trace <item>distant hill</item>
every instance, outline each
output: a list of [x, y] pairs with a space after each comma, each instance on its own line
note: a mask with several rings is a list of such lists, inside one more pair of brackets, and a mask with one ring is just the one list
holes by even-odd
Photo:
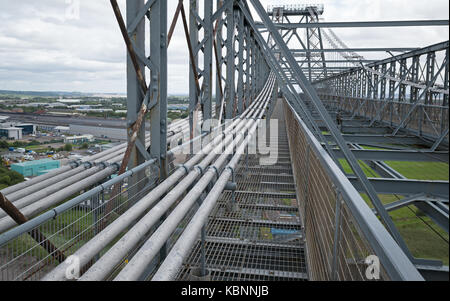
[[4, 90], [0, 90], [0, 95], [11, 95], [24, 96], [45, 97], [74, 97], [91, 96], [95, 94], [91, 93], [71, 92], [63, 92], [57, 91], [53, 92], [49, 91], [43, 91], [39, 92], [35, 91], [18, 91]]
[[[19, 96], [42, 97], [57, 97], [55, 98], [64, 97], [72, 98], [77, 97], [126, 97], [126, 94], [116, 93], [92, 93], [72, 92], [50, 91], [22, 91], [4, 90], [0, 90], [0, 95]], [[169, 97], [184, 98], [188, 97], [188, 95], [169, 95]]]

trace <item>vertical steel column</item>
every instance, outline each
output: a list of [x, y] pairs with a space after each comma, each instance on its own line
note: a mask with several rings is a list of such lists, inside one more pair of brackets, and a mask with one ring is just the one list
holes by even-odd
[[237, 114], [238, 116], [242, 114], [244, 110], [244, 42], [245, 38], [244, 27], [244, 18], [239, 10], [235, 8], [235, 17], [239, 19], [236, 23], [238, 28], [238, 36], [237, 38], [239, 43], [238, 58], [239, 63], [238, 64], [238, 82], [237, 91], [238, 97]]
[[257, 95], [256, 84], [257, 80], [256, 79], [256, 42], [253, 33], [251, 35], [251, 42], [250, 46], [251, 52], [251, 93], [252, 101], [254, 101]]
[[[416, 83], [420, 82], [419, 81], [419, 72], [420, 56], [417, 55], [413, 57], [413, 61], [412, 64], [413, 64], [411, 72], [411, 80]], [[410, 103], [415, 103], [418, 99], [418, 93], [419, 89], [415, 87], [411, 87], [410, 99]]]
[[366, 72], [363, 72], [362, 75], [362, 98], [366, 98], [368, 97], [367, 92], [367, 81], [368, 81]]
[[235, 44], [234, 40], [235, 34], [234, 11], [234, 5], [233, 1], [230, 1], [226, 10], [226, 17], [227, 37], [226, 44], [227, 50], [226, 61], [227, 71], [225, 91], [226, 115], [226, 119], [233, 119], [234, 108], [235, 98]]
[[198, 52], [196, 51], [198, 43], [199, 35], [199, 31], [198, 24], [196, 18], [198, 14], [198, 0], [190, 0], [189, 13], [189, 29], [190, 43], [192, 46], [194, 54], [194, 63], [190, 59], [189, 80], [189, 96], [190, 102], [189, 109], [189, 113], [190, 133], [194, 133], [195, 137], [194, 128], [198, 125], [194, 125], [194, 113], [196, 109], [196, 105], [199, 100], [201, 96], [197, 90], [197, 85], [193, 71], [194, 70], [198, 73]]
[[[216, 64], [219, 68], [219, 70], [216, 70], [217, 75], [216, 80], [216, 92], [215, 96], [216, 100], [216, 119], [219, 119], [223, 116], [219, 116], [221, 107], [221, 101], [222, 93], [226, 92], [221, 90], [223, 78], [223, 67], [224, 63], [223, 56], [223, 48], [224, 44], [223, 39], [223, 25], [224, 23], [222, 15], [217, 19], [216, 43], [216, 51], [218, 63]], [[223, 6], [223, 0], [217, 0], [217, 11]]]
[[[374, 99], [378, 99], [379, 97], [379, 76], [376, 72], [374, 75], [373, 88], [374, 89], [373, 93], [373, 97]], [[375, 71], [379, 72], [379, 67], [378, 65], [374, 67]]]
[[167, 82], [168, 78], [167, 69], [167, 5], [166, 1], [158, 0], [153, 5], [150, 11], [150, 55], [153, 61], [156, 66], [155, 70], [151, 70], [151, 88], [159, 97], [155, 106], [151, 108], [150, 113], [151, 140], [150, 155], [160, 161], [160, 177], [162, 181], [167, 175], [167, 164], [166, 160], [167, 150]]
[[[213, 24], [211, 19], [213, 12], [213, 5], [212, 1], [204, 1], [204, 43], [203, 49], [204, 57], [203, 84], [203, 95], [202, 99], [203, 107], [203, 120], [208, 121], [212, 119], [212, 92], [213, 88], [212, 81], [212, 76], [213, 68], [212, 70], [213, 58]], [[211, 124], [209, 123], [207, 128], [202, 127], [204, 132], [211, 132]]]
[[[406, 64], [406, 60], [404, 59], [400, 61], [400, 78], [406, 78], [407, 70]], [[400, 84], [399, 96], [398, 101], [401, 102], [406, 100], [406, 85], [404, 84]]]
[[[386, 92], [387, 82], [386, 77], [383, 77], [381, 80], [381, 88], [380, 99], [384, 101], [386, 97]], [[384, 74], [387, 74], [387, 65], [385, 62], [382, 66], [382, 71], [380, 71]]]
[[[396, 82], [393, 80], [389, 80], [389, 116], [390, 124], [392, 127], [393, 121], [393, 114], [394, 106], [393, 102], [395, 98], [395, 90]], [[396, 75], [396, 62], [394, 61], [395, 62], [391, 62], [390, 71], [390, 75], [391, 77], [395, 77]], [[382, 118], [381, 115], [380, 118]]]
[[370, 99], [375, 98], [373, 97], [374, 93], [373, 78], [373, 74], [370, 72], [366, 72], [367, 79], [368, 85], [368, 89], [367, 98]]
[[[132, 127], [136, 121], [144, 99], [142, 88], [138, 81], [137, 75], [133, 63], [129, 54], [127, 54], [127, 106], [128, 110], [127, 115], [127, 131], [128, 141], [131, 141]], [[127, 27], [130, 27], [136, 18], [143, 9], [144, 5], [144, 0], [127, 0], [126, 4], [126, 9]], [[130, 37], [136, 46], [141, 49], [145, 49], [145, 19], [143, 18]], [[131, 169], [145, 162], [145, 158], [135, 145], [134, 150], [129, 160], [128, 169]], [[140, 143], [145, 146], [145, 119], [136, 139], [136, 143]], [[141, 172], [130, 179], [129, 185], [135, 189], [140, 189], [135, 185], [144, 177], [144, 173]], [[145, 77], [145, 66], [141, 61], [137, 61], [142, 72]]]
[[[194, 57], [194, 62], [191, 62], [190, 81], [190, 111], [191, 133], [194, 126], [193, 123], [194, 119], [193, 114], [196, 108], [196, 103], [200, 100], [203, 116], [204, 125], [202, 127], [202, 131], [206, 132], [210, 132], [210, 121], [212, 117], [212, 73], [213, 29], [211, 17], [212, 17], [213, 5], [211, 1], [204, 1], [204, 18], [200, 20], [199, 13], [199, 0], [190, 0], [189, 29], [190, 40]], [[198, 77], [203, 79], [200, 91], [200, 95], [198, 95], [196, 80], [192, 70], [196, 70]], [[203, 53], [203, 70], [200, 69], [199, 62], [199, 55], [201, 50]], [[203, 38], [200, 42], [199, 35], [200, 29], [203, 29]]]
[[[447, 132], [449, 127], [448, 122], [445, 122], [446, 116], [447, 113], [448, 115], [448, 110], [446, 111], [443, 109], [441, 109], [441, 115], [440, 130], [440, 134], [444, 134], [445, 130]], [[444, 68], [444, 90], [448, 90], [449, 88], [449, 64], [446, 64]], [[442, 106], [446, 108], [449, 104], [449, 95], [444, 93], [442, 101]], [[449, 55], [449, 50], [447, 47], [446, 52], [446, 56], [448, 59]]]
[[[306, 56], [308, 64], [308, 78], [311, 83], [312, 81], [312, 71], [311, 66], [312, 68], [311, 59], [311, 36], [310, 32], [311, 30], [312, 29], [306, 28], [307, 45], [307, 49]], [[307, 24], [310, 23], [310, 18], [306, 18], [306, 22]]]
[[[167, 66], [167, 2], [163, 0], [157, 0], [153, 5], [150, 11], [150, 56], [156, 66], [155, 70], [151, 70], [151, 90], [159, 96], [156, 105], [150, 111], [151, 142], [150, 151], [151, 157], [159, 160], [160, 172], [160, 181], [163, 181], [168, 175], [167, 148], [167, 83], [168, 79]], [[161, 248], [160, 255], [161, 260], [167, 255], [167, 246], [165, 245]], [[162, 220], [166, 217], [163, 215]]]
[[354, 70], [352, 73], [352, 82], [353, 80], [352, 87], [352, 96], [353, 98], [357, 97], [357, 83], [358, 83], [356, 79], [357, 75], [357, 74]]
[[256, 95], [258, 90], [259, 92], [261, 78], [261, 74], [260, 69], [261, 71], [260, 59], [260, 55], [259, 46], [255, 46], [255, 93]]
[[362, 72], [363, 71], [359, 70], [357, 72], [357, 98], [361, 98], [362, 96], [361, 89], [362, 91], [361, 87], [362, 83], [362, 75], [361, 77]]
[[245, 96], [244, 111], [251, 103], [251, 86], [250, 81], [251, 71], [250, 62], [251, 58], [250, 53], [250, 30], [248, 26], [245, 26], [245, 51], [246, 55], [245, 60], [245, 71], [244, 69], [245, 77]]
[[[444, 68], [444, 89], [447, 90], [449, 89], [449, 64], [446, 64]], [[448, 94], [444, 94], [443, 99], [443, 106], [448, 106], [449, 104], [449, 96]], [[446, 54], [447, 59], [449, 56], [449, 50], [447, 47]], [[442, 119], [443, 121], [443, 118]]]
[[[435, 62], [436, 56], [435, 52], [431, 52], [427, 54], [426, 73], [426, 85], [429, 85], [433, 78], [434, 78], [435, 72]], [[428, 90], [426, 93], [425, 100], [425, 104], [432, 104], [433, 102], [433, 92], [432, 92]]]

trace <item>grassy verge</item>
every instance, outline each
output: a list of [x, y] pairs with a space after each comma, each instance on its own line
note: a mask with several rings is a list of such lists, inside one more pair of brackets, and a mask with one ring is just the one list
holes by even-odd
[[449, 166], [447, 163], [433, 162], [403, 162], [385, 161], [388, 165], [400, 173], [404, 176], [409, 179], [426, 180], [436, 180], [449, 181]]
[[[437, 225], [428, 217], [414, 206], [408, 206], [389, 213], [391, 217], [412, 253], [417, 258], [435, 259], [442, 260], [445, 265], [449, 265], [449, 244], [448, 246], [449, 235]], [[447, 163], [433, 162], [408, 162], [386, 161], [385, 163], [397, 171], [408, 179], [425, 180], [432, 180], [449, 181], [449, 166]], [[400, 200], [401, 196], [391, 195], [379, 195], [379, 196], [384, 205]], [[359, 161], [360, 166], [368, 177], [380, 177], [368, 165], [361, 161]], [[353, 174], [352, 170], [345, 160], [340, 160], [344, 170], [348, 174]], [[373, 208], [366, 194], [362, 194], [363, 199]], [[365, 149], [379, 149], [381, 148], [369, 147], [364, 146]]]
[[[449, 264], [449, 245], [444, 240], [445, 238], [448, 242], [449, 235], [434, 223], [431, 219], [426, 216], [414, 206], [408, 206], [389, 213], [391, 217], [412, 253], [417, 258], [435, 259], [442, 260], [446, 266]], [[388, 204], [399, 200], [393, 195], [378, 195], [383, 203], [384, 204]], [[371, 208], [373, 208], [366, 194], [362, 194], [363, 199], [368, 203]]]

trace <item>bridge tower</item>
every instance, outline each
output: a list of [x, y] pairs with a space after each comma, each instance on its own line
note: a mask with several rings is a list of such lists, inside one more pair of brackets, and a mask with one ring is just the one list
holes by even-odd
[[[280, 27], [280, 33], [288, 45], [290, 42], [293, 46], [303, 51], [294, 55], [299, 58], [299, 63], [301, 67], [307, 68], [307, 76], [311, 83], [321, 77], [325, 77], [328, 75], [323, 43], [321, 29], [305, 25], [304, 29], [299, 28], [291, 29]], [[318, 23], [320, 17], [324, 12], [324, 5], [321, 4], [303, 5], [276, 5], [268, 7], [268, 14], [272, 16], [272, 21], [277, 24], [290, 24], [294, 23], [301, 24], [305, 24]], [[271, 39], [269, 36], [269, 45]]]

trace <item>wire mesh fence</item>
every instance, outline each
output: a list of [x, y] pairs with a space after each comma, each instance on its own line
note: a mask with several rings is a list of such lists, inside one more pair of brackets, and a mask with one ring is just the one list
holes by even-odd
[[[376, 255], [370, 244], [362, 232], [360, 226], [355, 220], [345, 201], [338, 187], [329, 175], [322, 162], [316, 149], [311, 146], [304, 128], [296, 118], [290, 107], [286, 105], [285, 112], [290, 148], [296, 150], [296, 155], [292, 157], [293, 161], [293, 167], [296, 183], [296, 189], [299, 200], [300, 214], [305, 230], [305, 238], [307, 242], [306, 253], [309, 270], [309, 276], [311, 280], [327, 281], [331, 280], [358, 281], [368, 280], [366, 273], [368, 266], [365, 260], [372, 255]], [[389, 279], [381, 262], [380, 279], [385, 280]]]
[[[55, 267], [68, 258], [77, 250], [109, 225], [149, 191], [156, 183], [154, 165], [150, 165], [141, 171], [144, 175], [141, 179], [135, 175], [129, 176], [93, 194], [87, 192], [88, 197], [78, 196], [79, 201], [69, 208], [65, 208], [63, 212], [53, 209], [56, 214], [53, 219], [49, 219], [27, 232], [21, 234], [0, 246], [0, 281], [32, 281], [39, 280]], [[94, 258], [91, 264], [95, 262]]]

